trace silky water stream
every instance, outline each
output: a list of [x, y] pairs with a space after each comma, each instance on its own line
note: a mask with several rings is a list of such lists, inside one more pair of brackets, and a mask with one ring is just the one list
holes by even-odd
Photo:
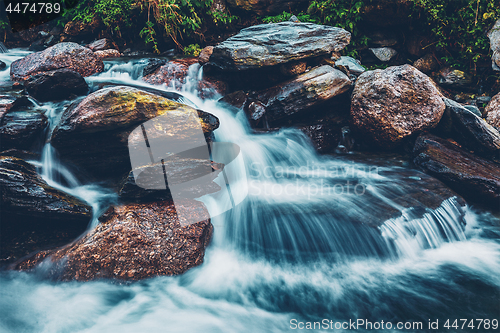
[[[500, 320], [500, 231], [498, 219], [489, 213], [461, 206], [456, 198], [449, 198], [434, 209], [405, 207], [393, 200], [407, 191], [406, 183], [416, 183], [427, 176], [396, 163], [368, 163], [356, 162], [348, 156], [319, 156], [304, 135], [292, 128], [266, 134], [254, 134], [243, 115], [224, 108], [213, 99], [204, 101], [197, 97], [196, 83], [203, 75], [199, 65], [193, 65], [176, 100], [215, 114], [220, 120], [220, 128], [215, 131], [216, 141], [236, 143], [240, 148], [244, 162], [236, 172], [246, 174], [248, 197], [233, 209], [212, 218], [214, 235], [202, 265], [176, 277], [160, 277], [124, 284], [111, 281], [77, 282], [56, 282], [45, 279], [42, 272], [0, 272], [0, 332], [287, 332], [310, 327], [315, 331], [353, 331], [352, 321], [364, 320], [358, 331], [374, 329], [390, 332], [449, 331], [442, 327], [449, 319], [486, 319], [490, 321], [490, 328], [457, 330], [478, 332], [495, 331], [492, 320]], [[88, 227], [96, 226], [98, 215], [118, 198], [112, 192], [96, 184], [88, 184], [59, 160], [55, 149], [46, 143], [40, 161], [32, 161], [48, 183], [88, 202], [94, 210], [94, 217]], [[147, 62], [142, 59], [106, 61], [106, 72], [86, 79], [93, 90], [104, 84], [119, 84], [153, 88], [140, 80], [142, 69]], [[69, 101], [39, 105], [50, 120], [50, 131], [56, 124]], [[13, 50], [0, 56], [7, 64], [27, 53], [20, 50]], [[221, 203], [209, 198], [203, 201], [214, 212]], [[5, 86], [9, 84], [5, 70], [0, 78]], [[436, 320], [440, 320], [438, 330], [428, 329]], [[180, 87], [157, 87], [153, 87], [168, 92]], [[384, 219], [386, 210], [400, 213]]]

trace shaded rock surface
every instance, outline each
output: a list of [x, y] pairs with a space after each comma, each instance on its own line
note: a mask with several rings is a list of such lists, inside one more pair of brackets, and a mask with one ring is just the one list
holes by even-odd
[[448, 113], [452, 123], [451, 130], [451, 135], [458, 143], [479, 154], [494, 154], [498, 155], [500, 151], [500, 136], [499, 132], [485, 121], [458, 103], [446, 98], [444, 100], [446, 107], [445, 113]]
[[184, 59], [178, 59], [170, 61], [160, 67], [159, 65], [155, 70], [151, 72], [151, 68], [145, 69], [143, 80], [148, 83], [156, 85], [166, 85], [175, 88], [180, 91], [184, 84], [189, 84], [192, 80], [191, 84], [195, 85], [200, 94], [200, 98], [212, 98], [219, 94], [224, 94], [227, 89], [226, 85], [224, 82], [211, 78], [204, 77], [202, 80], [198, 80], [198, 76], [200, 68], [197, 58], [186, 58]]
[[251, 121], [256, 124], [265, 116], [268, 123], [272, 125], [285, 122], [286, 118], [326, 101], [347, 91], [351, 86], [351, 82], [345, 74], [327, 65], [316, 67], [316, 68], [293, 79], [271, 88], [256, 93], [251, 97], [247, 112]]
[[466, 73], [462, 71], [454, 69], [448, 67], [443, 69], [439, 71], [438, 75], [438, 83], [441, 85], [457, 89], [466, 87], [470, 86], [472, 80], [470, 76]]
[[178, 219], [175, 208], [171, 202], [158, 202], [146, 204], [133, 204], [114, 207], [107, 211], [100, 219], [101, 223], [97, 227], [75, 243], [57, 250], [42, 252], [33, 257], [18, 264], [15, 269], [24, 270], [32, 268], [46, 258], [55, 264], [48, 273], [51, 277], [62, 280], [74, 280], [85, 281], [103, 278], [113, 278], [121, 280], [137, 280], [160, 275], [180, 275], [190, 268], [200, 265], [203, 261], [205, 249], [209, 243], [212, 234], [213, 226], [207, 218], [208, 213], [202, 203], [195, 201], [186, 201], [179, 204], [188, 209], [192, 218], [196, 218], [200, 222], [182, 227]]
[[500, 167], [498, 164], [474, 155], [463, 150], [455, 144], [430, 134], [421, 134], [417, 139], [413, 152], [414, 156], [414, 163], [430, 175], [439, 179], [449, 186], [458, 193], [473, 202], [481, 204], [486, 204], [495, 210], [499, 210], [500, 192]]
[[0, 150], [5, 150], [14, 148], [22, 150], [30, 150], [37, 142], [42, 140], [46, 128], [48, 124], [47, 117], [41, 113], [36, 111], [13, 111], [7, 113], [0, 118]]
[[131, 169], [128, 146], [128, 136], [138, 126], [148, 120], [172, 111], [174, 122], [165, 134], [176, 140], [181, 140], [185, 138], [185, 120], [195, 114], [199, 115], [203, 132], [208, 135], [219, 126], [218, 119], [212, 115], [172, 101], [160, 96], [130, 87], [116, 86], [99, 90], [89, 95], [77, 105], [73, 105], [65, 111], [60, 122], [53, 132], [51, 139], [52, 144], [58, 151], [62, 159], [81, 167], [88, 172], [95, 178], [100, 180], [111, 179], [115, 180], [122, 179]]
[[495, 95], [488, 104], [486, 108], [485, 107], [486, 120], [489, 124], [495, 127], [500, 129], [500, 93], [496, 95]]
[[89, 49], [81, 46], [75, 43], [67, 42], [57, 44], [43, 51], [34, 53], [15, 61], [11, 64], [10, 73], [12, 80], [22, 81], [27, 80], [29, 76], [44, 72], [65, 68], [73, 70], [84, 76], [88, 76], [104, 71], [104, 65], [101, 59], [97, 56]]
[[17, 157], [5, 156], [0, 156], [0, 201], [1, 210], [0, 229], [0, 260], [5, 262], [20, 258], [34, 251], [51, 246], [59, 246], [74, 239], [85, 230], [91, 219], [91, 208], [79, 200], [51, 187], [37, 174], [34, 166]]
[[29, 94], [40, 101], [48, 101], [68, 99], [73, 95], [83, 95], [88, 92], [89, 88], [84, 78], [79, 73], [72, 70], [63, 68], [51, 71], [39, 73], [31, 76], [24, 82], [24, 85]]
[[349, 32], [339, 28], [308, 23], [296, 23], [287, 21], [279, 23], [258, 25], [243, 29], [236, 35], [215, 46], [210, 60], [210, 64], [222, 70], [243, 70], [261, 68], [286, 63], [292, 61], [324, 55], [341, 50], [349, 44], [351, 36]]
[[445, 109], [445, 105], [438, 90], [428, 77], [410, 65], [388, 67], [384, 70], [378, 70], [365, 72], [358, 78], [352, 95], [351, 112], [352, 122], [361, 134], [366, 135], [375, 140], [376, 144], [391, 146], [400, 142], [405, 138], [419, 131], [435, 127], [441, 118]]
[[437, 69], [439, 65], [436, 60], [434, 56], [432, 54], [428, 54], [423, 57], [416, 60], [413, 64], [413, 66], [422, 72], [427, 73], [429, 73]]
[[493, 53], [492, 58], [492, 68], [497, 71], [500, 71], [500, 19], [496, 21], [496, 22], [492, 29], [489, 31], [488, 36], [490, 40], [490, 47]]

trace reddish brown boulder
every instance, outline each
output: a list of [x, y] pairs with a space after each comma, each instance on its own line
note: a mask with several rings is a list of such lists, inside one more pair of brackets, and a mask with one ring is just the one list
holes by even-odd
[[500, 167], [498, 164], [474, 155], [462, 149], [456, 145], [448, 141], [429, 134], [421, 134], [416, 141], [414, 149], [414, 163], [421, 168], [427, 173], [443, 182], [455, 191], [473, 202], [484, 204], [488, 204], [495, 210], [499, 210], [500, 192]]
[[172, 203], [164, 201], [146, 204], [133, 204], [111, 208], [100, 219], [101, 223], [97, 227], [75, 243], [57, 250], [45, 251], [17, 265], [15, 269], [24, 270], [31, 269], [46, 258], [54, 263], [50, 273], [55, 278], [63, 280], [76, 280], [85, 281], [103, 278], [114, 278], [122, 280], [137, 280], [160, 275], [179, 275], [191, 268], [200, 265], [203, 261], [205, 250], [211, 238], [213, 227], [209, 219], [207, 219], [208, 213], [204, 205], [196, 201], [184, 201], [181, 205], [190, 210], [193, 217], [198, 218], [200, 222], [182, 227], [176, 215], [176, 209]]
[[[179, 91], [187, 83], [187, 80], [193, 80], [194, 88], [198, 90], [201, 98], [212, 98], [217, 94], [223, 95], [227, 89], [226, 83], [214, 79], [205, 77], [200, 80], [199, 81], [197, 76], [199, 67], [198, 58], [187, 58], [183, 59], [177, 59], [168, 62], [154, 71], [154, 72], [143, 77], [143, 80], [148, 83], [156, 85], [165, 85], [173, 87]], [[198, 67], [190, 67], [194, 65]]]
[[500, 128], [500, 93], [496, 95], [495, 95], [489, 103], [485, 109], [486, 117], [486, 121], [491, 125], [497, 128]]
[[88, 48], [95, 52], [96, 51], [100, 51], [112, 49], [119, 50], [117, 44], [113, 41], [109, 39], [105, 38], [104, 38], [93, 42], [87, 45]]
[[352, 122], [361, 134], [365, 134], [374, 140], [379, 145], [393, 146], [399, 143], [406, 137], [423, 130], [435, 127], [441, 118], [445, 109], [441, 94], [431, 80], [426, 75], [409, 65], [388, 67], [384, 70], [378, 70], [365, 72], [358, 78], [352, 95], [351, 112]]
[[81, 74], [83, 77], [104, 71], [104, 65], [101, 59], [97, 56], [89, 49], [81, 46], [75, 43], [68, 42], [57, 44], [43, 51], [34, 53], [15, 61], [11, 65], [10, 74], [12, 80], [21, 81], [27, 80], [29, 76], [44, 72], [63, 68], [70, 69]]
[[98, 56], [101, 59], [110, 58], [114, 58], [121, 57], [122, 55], [118, 50], [114, 49], [106, 49], [108, 50], [104, 50], [94, 51], [94, 54]]

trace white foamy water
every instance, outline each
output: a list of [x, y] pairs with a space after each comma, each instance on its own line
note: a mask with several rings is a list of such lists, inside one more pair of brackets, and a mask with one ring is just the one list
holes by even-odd
[[[396, 167], [376, 167], [339, 157], [319, 156], [300, 132], [289, 128], [270, 134], [253, 134], [243, 114], [224, 109], [214, 100], [201, 100], [196, 93], [196, 82], [203, 74], [202, 69], [193, 65], [181, 92], [200, 109], [216, 114], [221, 124], [215, 134], [217, 141], [235, 143], [240, 147], [244, 162], [236, 172], [245, 172], [249, 190], [248, 198], [233, 210], [213, 218], [214, 237], [202, 265], [176, 277], [159, 277], [128, 284], [107, 281], [58, 283], [44, 279], [44, 264], [33, 273], [6, 272], [0, 273], [0, 332], [289, 332], [291, 319], [306, 322], [326, 319], [340, 322], [362, 318], [373, 321], [421, 321], [466, 318], [499, 319], [500, 267], [499, 220], [492, 215], [459, 205], [455, 197], [444, 201], [437, 209], [421, 211], [400, 206], [391, 199], [396, 194], [403, 194], [400, 185], [407, 178], [396, 176], [407, 169]], [[42, 174], [49, 183], [89, 202], [97, 215], [109, 202], [108, 191], [97, 186], [84, 183], [57, 158], [57, 152], [47, 144], [40, 165]], [[121, 64], [118, 60], [107, 66], [108, 71], [87, 79], [89, 83], [109, 83], [149, 87], [137, 79], [143, 62], [135, 60]], [[382, 205], [400, 212], [398, 216], [370, 225], [367, 221], [376, 220]], [[55, 124], [64, 108], [57, 105], [44, 104]], [[212, 212], [225, 203], [207, 197], [202, 199]], [[364, 184], [364, 194], [355, 193], [355, 184]], [[175, 87], [155, 87], [167, 91], [173, 91]], [[395, 177], [384, 174], [384, 170], [394, 171]], [[425, 176], [416, 172], [412, 177]]]

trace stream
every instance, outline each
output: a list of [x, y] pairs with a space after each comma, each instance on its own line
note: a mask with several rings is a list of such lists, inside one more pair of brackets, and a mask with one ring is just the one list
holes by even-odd
[[[45, 278], [46, 261], [33, 273], [0, 271], [0, 332], [281, 332], [296, 331], [308, 322], [322, 322], [309, 331], [342, 331], [354, 330], [341, 324], [361, 319], [372, 323], [391, 322], [380, 332], [442, 332], [429, 329], [429, 322], [439, 321], [440, 330], [448, 319], [489, 319], [491, 329], [464, 329], [458, 331], [493, 332], [493, 319], [500, 320], [500, 225], [496, 216], [469, 206], [462, 207], [453, 196], [434, 209], [416, 209], [400, 205], [392, 199], [404, 195], [407, 182], [417, 183], [427, 176], [410, 168], [407, 162], [395, 156], [362, 156], [358, 153], [334, 156], [317, 154], [305, 135], [295, 129], [283, 129], [277, 132], [254, 134], [243, 114], [226, 109], [215, 99], [203, 100], [198, 97], [195, 84], [204, 75], [199, 64], [192, 65], [185, 83], [180, 87], [151, 86], [139, 80], [147, 59], [120, 59], [106, 60], [104, 72], [86, 79], [92, 91], [104, 84], [129, 85], [180, 93], [177, 100], [214, 114], [220, 119], [220, 127], [214, 132], [216, 141], [236, 143], [239, 147], [244, 161], [235, 172], [246, 176], [246, 185], [230, 189], [248, 197], [240, 204], [223, 214], [213, 213], [214, 236], [206, 252], [204, 263], [180, 276], [153, 278], [131, 283], [108, 281], [76, 282], [55, 282]], [[46, 142], [39, 161], [31, 161], [49, 184], [87, 202], [94, 209], [89, 228], [95, 227], [102, 212], [119, 199], [111, 190], [81, 178], [59, 160], [55, 149]], [[37, 104], [49, 118], [49, 133], [56, 125], [69, 101]], [[29, 53], [16, 48], [0, 56], [7, 65]], [[212, 197], [201, 198], [210, 212], [224, 211], [223, 204]], [[0, 72], [0, 87], [5, 93], [10, 85], [8, 70]], [[378, 221], [388, 208], [398, 212], [398, 216]], [[370, 331], [370, 327], [361, 325], [358, 331]]]

